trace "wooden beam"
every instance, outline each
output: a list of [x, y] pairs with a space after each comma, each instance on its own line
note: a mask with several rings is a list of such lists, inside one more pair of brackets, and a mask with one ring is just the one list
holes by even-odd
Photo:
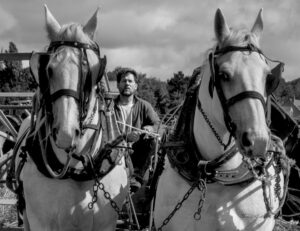
[[[30, 60], [32, 53], [26, 52], [28, 53], [0, 53], [0, 61], [3, 60], [11, 61], [15, 61]], [[37, 52], [35, 53], [42, 54], [47, 54], [44, 52]]]
[[32, 105], [0, 105], [0, 110], [10, 109], [14, 110], [12, 109], [18, 109], [16, 110], [21, 109], [31, 109], [32, 107]]
[[9, 135], [6, 133], [2, 131], [0, 131], [0, 136], [13, 142], [15, 142], [16, 141], [14, 137]]
[[0, 205], [15, 205], [17, 201], [17, 199], [13, 198], [0, 198]]
[[34, 97], [32, 96], [36, 93], [32, 92], [0, 92], [0, 97]]
[[17, 137], [18, 135], [17, 131], [16, 130], [10, 122], [2, 110], [0, 110], [0, 120], [2, 124], [8, 128], [13, 137]]
[[1, 227], [1, 231], [22, 231], [25, 230], [21, 227]]

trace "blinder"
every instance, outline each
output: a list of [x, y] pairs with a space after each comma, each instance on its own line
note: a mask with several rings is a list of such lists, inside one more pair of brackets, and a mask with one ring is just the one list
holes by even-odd
[[29, 61], [30, 70], [31, 74], [38, 85], [42, 94], [46, 92], [49, 87], [49, 83], [43, 79], [45, 75], [46, 76], [47, 76], [46, 69], [47, 66], [50, 58], [50, 55], [46, 53], [37, 53], [33, 52]]
[[271, 95], [277, 88], [279, 84], [281, 79], [282, 79], [282, 73], [284, 70], [284, 63], [280, 62], [277, 66], [272, 69], [270, 74], [267, 75], [266, 80], [266, 91], [267, 95]]

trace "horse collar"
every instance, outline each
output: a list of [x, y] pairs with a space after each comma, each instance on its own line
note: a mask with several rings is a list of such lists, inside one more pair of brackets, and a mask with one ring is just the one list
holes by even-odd
[[196, 146], [195, 139], [193, 131], [195, 111], [198, 103], [198, 94], [202, 79], [201, 68], [199, 68], [194, 71], [187, 94], [186, 99], [182, 107], [181, 111], [175, 131], [164, 146], [172, 166], [176, 168], [180, 175], [188, 181], [192, 182], [197, 181], [201, 176], [211, 182], [218, 179], [214, 178], [216, 170], [219, 167], [234, 156], [237, 152], [237, 148], [233, 146], [220, 157], [210, 161], [205, 161]]

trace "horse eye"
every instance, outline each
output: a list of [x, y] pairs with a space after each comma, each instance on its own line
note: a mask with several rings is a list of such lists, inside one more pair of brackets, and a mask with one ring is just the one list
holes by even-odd
[[220, 78], [224, 81], [229, 81], [230, 80], [230, 76], [226, 73], [224, 72], [220, 72], [222, 73], [219, 73]]

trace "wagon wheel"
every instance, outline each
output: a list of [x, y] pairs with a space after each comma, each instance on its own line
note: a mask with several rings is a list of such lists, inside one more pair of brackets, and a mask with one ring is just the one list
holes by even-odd
[[[300, 214], [300, 200], [299, 196], [300, 190], [295, 188], [289, 188], [289, 192], [288, 192], [286, 205], [292, 212], [292, 214], [288, 215], [284, 215], [282, 216], [289, 218], [287, 217], [296, 218], [296, 216], [299, 220]], [[299, 195], [296, 195], [297, 194]]]
[[1, 182], [5, 181], [6, 177], [6, 174], [9, 168], [12, 158], [12, 151], [9, 152], [1, 157], [0, 158], [0, 180]]
[[299, 180], [300, 178], [300, 168], [297, 166], [293, 166], [291, 169], [290, 181], [288, 189], [288, 191], [285, 203], [282, 209], [282, 217], [286, 220], [295, 220], [299, 221], [300, 219], [300, 189], [299, 185], [291, 181], [296, 179]]

